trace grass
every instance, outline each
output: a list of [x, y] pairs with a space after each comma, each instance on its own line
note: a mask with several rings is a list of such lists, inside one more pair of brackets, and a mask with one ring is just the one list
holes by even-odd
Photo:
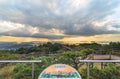
[[6, 66], [1, 69], [0, 70], [0, 79], [12, 79], [14, 67], [14, 65], [10, 64]]
[[[84, 63], [79, 69], [78, 71], [81, 72], [83, 68], [84, 69], [87, 68], [87, 63]], [[101, 63], [94, 63], [94, 66], [92, 67], [98, 67], [96, 68], [101, 69]]]

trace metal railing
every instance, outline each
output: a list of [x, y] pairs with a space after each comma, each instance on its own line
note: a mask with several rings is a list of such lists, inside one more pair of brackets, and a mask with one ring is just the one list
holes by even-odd
[[40, 60], [0, 60], [0, 63], [39, 63], [43, 61]]
[[79, 62], [86, 63], [87, 63], [87, 79], [90, 79], [90, 63], [105, 63], [103, 62], [110, 63], [120, 63], [120, 60], [79, 60]]
[[39, 60], [0, 60], [0, 63], [32, 63], [32, 72], [31, 70], [32, 79], [34, 79], [34, 63], [41, 63], [43, 61]]
[[[99, 63], [105, 63], [103, 62], [112, 63], [120, 63], [120, 60], [79, 60], [80, 63], [87, 63], [87, 79], [90, 79], [90, 63], [96, 63], [94, 62]], [[43, 61], [39, 60], [0, 60], [0, 63], [32, 63], [32, 69], [31, 73], [32, 75], [32, 79], [34, 79], [34, 63], [41, 63]]]

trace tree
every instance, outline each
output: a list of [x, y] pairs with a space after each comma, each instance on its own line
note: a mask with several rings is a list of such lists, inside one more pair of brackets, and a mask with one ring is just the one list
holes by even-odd
[[29, 48], [23, 47], [18, 49], [14, 52], [21, 54], [28, 54], [29, 52], [28, 53]]
[[89, 48], [85, 49], [83, 49], [80, 51], [82, 56], [86, 56], [90, 54], [94, 53], [94, 50]]
[[32, 70], [31, 63], [20, 63], [16, 64], [16, 65], [14, 69], [14, 74], [13, 79], [22, 79], [20, 78], [25, 79], [31, 79], [31, 70], [32, 72], [31, 68]]
[[81, 47], [79, 48], [86, 49], [86, 48], [89, 49], [87, 48], [94, 49], [98, 49], [102, 47], [102, 45], [97, 43], [85, 43], [77, 45]]
[[60, 61], [63, 63], [68, 64], [72, 66], [77, 69], [78, 69], [79, 65], [78, 67], [79, 61], [79, 57], [82, 55], [80, 54], [82, 53], [78, 52], [66, 51], [68, 52], [64, 52], [63, 56], [60, 57]]
[[[113, 63], [109, 64], [105, 69], [100, 70], [100, 69], [96, 67], [92, 68], [91, 66], [90, 71], [90, 79], [120, 79], [120, 66], [116, 64], [111, 64]], [[87, 79], [87, 68], [83, 69], [82, 69], [81, 73], [82, 77], [82, 79]]]
[[[19, 63], [17, 64], [16, 65], [14, 70], [14, 74], [13, 79], [22, 79], [20, 78], [25, 79], [31, 79], [32, 78], [31, 75], [32, 67], [32, 63]], [[51, 65], [57, 63], [54, 61], [54, 57], [57, 55], [49, 55], [51, 56], [47, 56], [35, 57], [31, 58], [34, 60], [42, 60], [42, 62], [40, 63], [36, 63], [34, 64], [35, 68], [35, 79], [37, 79], [41, 72], [46, 68]]]

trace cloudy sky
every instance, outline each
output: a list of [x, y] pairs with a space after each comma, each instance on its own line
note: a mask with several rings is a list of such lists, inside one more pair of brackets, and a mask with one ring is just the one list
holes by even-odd
[[120, 39], [120, 0], [0, 0], [0, 41], [8, 41], [19, 42], [38, 41], [54, 41], [71, 42], [75, 42], [96, 41], [119, 41]]

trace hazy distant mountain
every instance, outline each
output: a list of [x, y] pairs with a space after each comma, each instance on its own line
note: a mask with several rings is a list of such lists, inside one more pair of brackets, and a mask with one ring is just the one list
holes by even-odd
[[30, 47], [36, 45], [36, 43], [32, 42], [25, 42], [21, 43], [11, 42], [0, 42], [0, 50], [12, 50], [13, 48], [13, 50], [23, 47]]

